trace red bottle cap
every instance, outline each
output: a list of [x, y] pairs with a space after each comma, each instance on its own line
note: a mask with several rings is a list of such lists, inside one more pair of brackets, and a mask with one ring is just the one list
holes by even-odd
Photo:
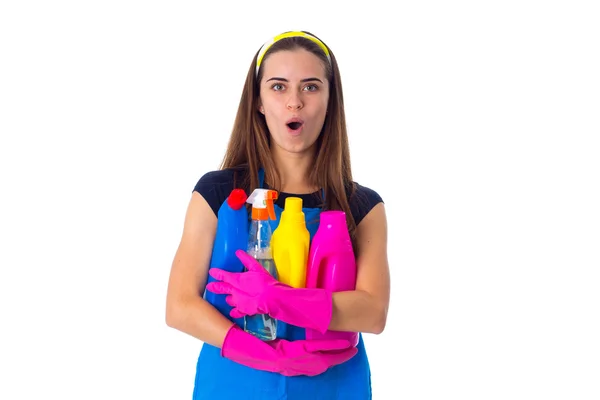
[[247, 198], [246, 193], [241, 189], [234, 189], [230, 194], [228, 198], [227, 199], [227, 203], [231, 208], [235, 210], [239, 210], [245, 203]]

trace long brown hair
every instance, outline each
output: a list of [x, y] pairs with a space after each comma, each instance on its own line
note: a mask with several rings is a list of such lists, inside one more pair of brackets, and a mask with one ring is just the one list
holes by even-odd
[[[350, 209], [349, 198], [354, 191], [344, 107], [342, 86], [339, 69], [333, 52], [328, 48], [331, 63], [321, 48], [314, 42], [303, 37], [288, 37], [276, 41], [265, 53], [261, 67], [270, 55], [278, 51], [304, 49], [316, 55], [324, 65], [329, 84], [329, 97], [326, 116], [322, 130], [316, 142], [315, 166], [311, 171], [309, 177], [310, 184], [324, 189], [326, 199], [322, 210], [341, 210], [345, 212], [350, 235], [354, 243], [356, 225]], [[253, 59], [247, 74], [232, 132], [224, 158], [220, 169], [233, 168], [247, 165], [249, 173], [244, 185], [251, 191], [258, 187], [258, 170], [262, 167], [265, 174], [265, 179], [273, 189], [280, 190], [280, 178], [271, 155], [269, 133], [264, 115], [258, 111], [258, 105], [260, 90], [260, 83], [263, 74], [262, 66], [256, 75], [258, 51]], [[310, 35], [316, 36], [308, 32], [304, 32]]]

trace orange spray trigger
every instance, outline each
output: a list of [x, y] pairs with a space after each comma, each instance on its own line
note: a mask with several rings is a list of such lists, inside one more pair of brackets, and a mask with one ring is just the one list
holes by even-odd
[[276, 217], [274, 209], [274, 202], [278, 197], [278, 192], [273, 190], [268, 190], [265, 197], [266, 197], [265, 200], [269, 217], [272, 221], [276, 219]]
[[257, 188], [252, 193], [246, 200], [246, 202], [252, 204], [252, 220], [265, 220], [269, 219], [275, 220], [276, 218], [274, 207], [274, 202], [278, 197], [278, 191], [272, 190]]

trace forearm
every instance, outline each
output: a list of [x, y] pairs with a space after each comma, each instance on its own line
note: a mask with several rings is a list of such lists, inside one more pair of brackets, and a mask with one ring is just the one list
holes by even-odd
[[268, 314], [274, 318], [290, 324], [314, 330], [323, 333], [329, 330], [353, 332], [363, 332], [379, 334], [383, 331], [386, 322], [389, 293], [387, 280], [375, 280], [375, 284], [363, 285], [373, 289], [369, 291], [359, 290], [332, 293], [324, 289], [316, 288], [295, 288], [282, 284], [268, 274], [258, 262], [241, 250], [237, 253], [248, 271], [240, 273], [234, 273], [218, 269], [211, 269], [209, 273], [218, 282], [211, 282], [206, 287], [209, 292], [228, 295], [230, 305], [235, 307], [231, 314], [235, 317], [259, 314]]
[[363, 290], [357, 290], [333, 293], [333, 302], [332, 315], [329, 330], [356, 332], [361, 332], [379, 334], [384, 330], [387, 317], [387, 305], [380, 299]]
[[166, 321], [168, 326], [188, 334], [208, 344], [221, 348], [226, 334], [234, 323], [225, 317], [210, 304], [200, 297], [195, 296], [171, 301], [167, 306], [167, 310]]

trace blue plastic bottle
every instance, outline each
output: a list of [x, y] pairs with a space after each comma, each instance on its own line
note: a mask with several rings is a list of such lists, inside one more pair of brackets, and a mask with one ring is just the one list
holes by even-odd
[[[244, 272], [244, 266], [234, 253], [240, 249], [246, 251], [247, 247], [248, 231], [248, 213], [245, 206], [247, 197], [245, 192], [241, 189], [234, 189], [220, 208], [218, 212], [218, 219], [215, 239], [212, 252], [210, 264], [210, 268], [217, 268], [232, 272]], [[232, 321], [242, 327], [244, 326], [244, 318], [232, 318], [229, 314], [233, 307], [225, 302], [226, 294], [216, 294], [206, 290], [203, 297], [225, 316]], [[208, 283], [216, 281], [215, 279], [208, 275]]]

